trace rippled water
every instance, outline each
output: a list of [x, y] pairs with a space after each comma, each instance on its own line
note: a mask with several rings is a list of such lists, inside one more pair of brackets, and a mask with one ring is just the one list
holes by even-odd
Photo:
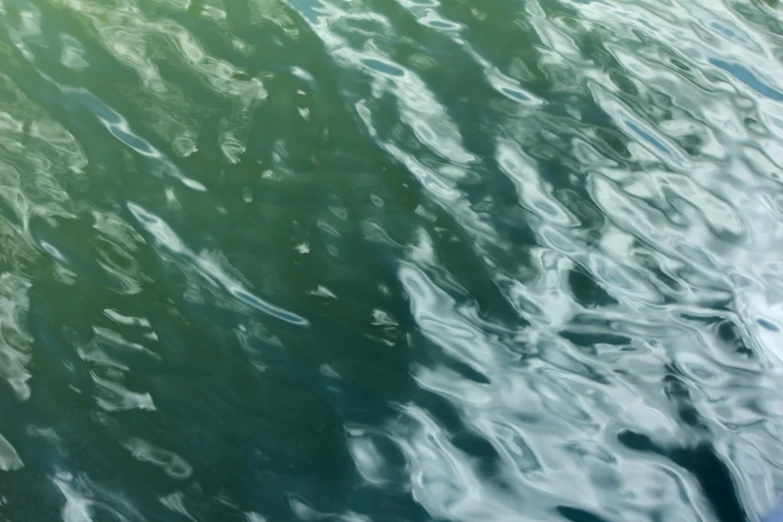
[[768, 0], [0, 0], [0, 518], [3, 522], [276, 521], [755, 521], [783, 498], [783, 6]]

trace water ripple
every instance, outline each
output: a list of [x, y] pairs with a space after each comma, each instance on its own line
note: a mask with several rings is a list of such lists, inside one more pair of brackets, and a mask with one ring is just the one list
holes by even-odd
[[589, 521], [606, 520], [751, 521], [771, 511], [783, 496], [783, 386], [782, 226], [783, 88], [780, 9], [776, 0], [631, 0], [371, 1], [341, 0], [0, 0], [0, 420], [0, 502], [3, 520], [224, 520]]

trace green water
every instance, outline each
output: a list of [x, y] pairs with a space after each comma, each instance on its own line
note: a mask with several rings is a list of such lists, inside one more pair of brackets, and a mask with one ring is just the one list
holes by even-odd
[[783, 6], [772, 0], [0, 0], [0, 522], [212, 521], [483, 522], [757, 521], [783, 498]]

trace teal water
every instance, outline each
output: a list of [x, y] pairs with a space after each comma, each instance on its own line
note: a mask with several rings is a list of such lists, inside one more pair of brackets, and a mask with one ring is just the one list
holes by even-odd
[[0, 522], [281, 521], [629, 522], [756, 521], [783, 497], [783, 5], [770, 0], [0, 0]]

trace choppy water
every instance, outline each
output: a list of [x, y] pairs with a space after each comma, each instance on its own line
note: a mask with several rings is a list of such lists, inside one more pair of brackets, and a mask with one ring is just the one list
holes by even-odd
[[755, 521], [783, 498], [783, 7], [770, 0], [0, 0], [0, 518], [3, 522], [276, 521]]

